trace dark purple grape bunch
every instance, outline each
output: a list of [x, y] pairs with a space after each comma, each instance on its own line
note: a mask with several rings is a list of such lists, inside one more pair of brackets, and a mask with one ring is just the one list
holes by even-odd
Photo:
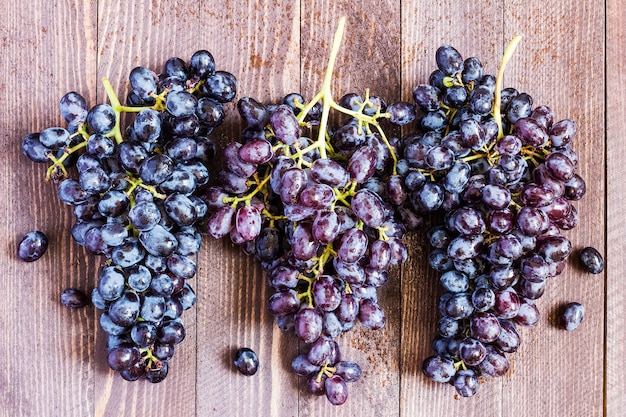
[[479, 388], [478, 379], [481, 375], [497, 377], [506, 373], [509, 367], [508, 354], [516, 351], [521, 343], [516, 326], [533, 326], [541, 319], [535, 300], [543, 295], [547, 281], [561, 273], [572, 250], [571, 242], [560, 232], [574, 228], [578, 221], [577, 208], [571, 203], [585, 195], [585, 182], [577, 172], [578, 157], [572, 147], [577, 128], [574, 122], [567, 119], [555, 122], [552, 110], [546, 106], [534, 107], [532, 97], [511, 88], [499, 89], [501, 80], [484, 72], [481, 62], [475, 57], [464, 59], [452, 46], [444, 45], [436, 51], [437, 68], [431, 75], [428, 83], [416, 86], [413, 92], [415, 104], [402, 104], [403, 113], [414, 115], [417, 129], [401, 138], [399, 166], [409, 195], [403, 211], [407, 219], [418, 218], [426, 213], [442, 212], [441, 223], [428, 228], [428, 237], [432, 250], [429, 256], [430, 266], [439, 273], [439, 280], [444, 292], [438, 303], [440, 318], [437, 325], [438, 334], [433, 343], [434, 354], [424, 361], [423, 373], [434, 381], [452, 383], [461, 396], [473, 396]]
[[231, 74], [216, 70], [213, 58], [208, 51], [195, 52], [188, 63], [177, 57], [167, 59], [162, 72], [158, 74], [145, 67], [134, 68], [129, 74], [130, 88], [125, 105], [121, 104], [108, 79], [103, 82], [110, 103], [89, 107], [82, 96], [74, 92], [67, 93], [60, 101], [60, 109], [67, 126], [49, 128], [25, 137], [22, 143], [23, 153], [35, 162], [51, 163], [46, 176], [58, 183], [57, 194], [62, 202], [72, 206], [76, 220], [71, 230], [74, 240], [90, 253], [104, 257], [96, 285], [91, 295], [91, 302], [101, 311], [100, 324], [108, 336], [108, 365], [125, 379], [135, 380], [145, 376], [150, 382], [159, 382], [166, 377], [175, 348], [186, 336], [182, 313], [194, 305], [196, 297], [190, 282], [197, 270], [195, 259], [201, 247], [201, 237], [208, 208], [201, 196], [209, 180], [209, 165], [215, 156], [216, 148], [209, 135], [225, 118], [225, 104], [235, 97], [238, 82]]
[[[224, 167], [219, 173], [213, 186], [209, 187], [203, 197], [211, 213], [207, 225], [207, 233], [216, 238], [227, 237], [261, 262], [273, 293], [269, 299], [269, 308], [281, 329], [293, 331], [307, 346], [322, 340], [333, 340], [359, 323], [367, 329], [379, 329], [385, 325], [385, 316], [378, 303], [377, 290], [389, 280], [388, 269], [405, 261], [407, 250], [402, 240], [406, 230], [395, 211], [407, 198], [405, 187], [397, 172], [394, 139], [388, 140], [380, 124], [389, 118], [385, 103], [378, 97], [347, 94], [337, 104], [333, 101], [334, 109], [349, 116], [340, 126], [330, 127], [323, 122], [321, 101], [333, 99], [319, 96], [315, 102], [307, 102], [300, 94], [288, 94], [279, 104], [264, 105], [249, 97], [239, 99], [238, 109], [245, 124], [238, 141], [227, 144], [223, 151]], [[314, 393], [324, 388], [323, 380], [332, 392], [343, 389], [338, 377], [328, 378], [319, 375]], [[328, 396], [332, 403], [342, 402]]]

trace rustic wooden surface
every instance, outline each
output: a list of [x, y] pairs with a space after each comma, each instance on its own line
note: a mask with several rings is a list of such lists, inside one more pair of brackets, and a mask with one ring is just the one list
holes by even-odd
[[[626, 409], [623, 325], [626, 314], [624, 196], [625, 161], [626, 7], [622, 1], [513, 0], [439, 1], [237, 1], [215, 2], [90, 0], [57, 2], [2, 0], [4, 17], [0, 22], [0, 141], [0, 202], [2, 246], [0, 257], [0, 416], [138, 416], [481, 416], [623, 416]], [[22, 135], [61, 123], [56, 102], [66, 91], [79, 91], [92, 104], [106, 100], [99, 80], [107, 75], [121, 94], [129, 71], [138, 64], [157, 69], [172, 55], [187, 59], [198, 48], [212, 51], [219, 67], [239, 76], [240, 94], [271, 102], [294, 90], [310, 97], [320, 85], [332, 35], [339, 15], [347, 16], [347, 31], [339, 57], [333, 88], [336, 96], [367, 88], [391, 101], [411, 98], [412, 86], [425, 81], [434, 67], [434, 50], [443, 43], [451, 43], [466, 56], [477, 55], [493, 74], [507, 41], [517, 32], [525, 35], [507, 70], [504, 84], [532, 94], [536, 104], [550, 104], [558, 118], [572, 118], [580, 124], [576, 148], [581, 158], [580, 171], [588, 183], [588, 195], [577, 204], [581, 225], [569, 234], [576, 251], [591, 244], [607, 256], [607, 270], [601, 275], [584, 274], [573, 258], [562, 275], [549, 283], [547, 293], [539, 302], [543, 317], [536, 328], [522, 330], [523, 345], [512, 357], [511, 372], [499, 380], [487, 379], [474, 399], [455, 399], [452, 387], [428, 382], [419, 369], [434, 334], [436, 278], [426, 265], [427, 248], [422, 234], [409, 236], [410, 260], [394, 273], [380, 296], [389, 321], [380, 332], [353, 330], [339, 340], [345, 354], [361, 362], [365, 377], [351, 385], [348, 403], [334, 408], [325, 399], [310, 397], [288, 367], [299, 346], [294, 337], [278, 330], [264, 305], [269, 294], [259, 266], [228, 243], [205, 240], [195, 284], [199, 303], [184, 316], [188, 332], [171, 364], [170, 375], [162, 384], [128, 383], [106, 368], [104, 334], [98, 327], [95, 308], [69, 311], [58, 303], [59, 293], [66, 287], [93, 288], [99, 262], [71, 240], [72, 212], [58, 201], [53, 184], [44, 182], [45, 166], [29, 162], [20, 151]], [[52, 241], [47, 254], [36, 263], [21, 263], [15, 255], [20, 236], [32, 229], [43, 229]], [[557, 306], [576, 299], [587, 307], [583, 325], [571, 334], [556, 329], [554, 319]], [[259, 354], [262, 366], [255, 377], [241, 377], [229, 364], [234, 348], [248, 345]], [[222, 145], [237, 133], [238, 122], [234, 112], [215, 139]]]

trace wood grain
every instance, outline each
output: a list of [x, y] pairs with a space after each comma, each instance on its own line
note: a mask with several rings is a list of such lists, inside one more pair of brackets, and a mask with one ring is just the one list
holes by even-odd
[[605, 228], [607, 237], [605, 242], [599, 242], [598, 250], [604, 249], [606, 264], [605, 274], [606, 284], [606, 297], [605, 312], [606, 318], [604, 387], [605, 391], [605, 416], [616, 417], [622, 415], [626, 407], [623, 385], [626, 375], [625, 367], [620, 365], [620, 361], [626, 354], [626, 345], [623, 338], [623, 325], [626, 312], [626, 291], [623, 284], [623, 272], [626, 268], [626, 242], [624, 238], [626, 227], [624, 220], [624, 180], [626, 173], [624, 161], [626, 154], [624, 147], [620, 140], [622, 136], [624, 115], [626, 114], [626, 98], [622, 91], [613, 87], [626, 81], [626, 31], [622, 23], [626, 17], [626, 6], [621, 1], [608, 1], [607, 5], [606, 18], [606, 64], [605, 101], [606, 145], [605, 149], [606, 165], [606, 195], [607, 217]]
[[[200, 26], [199, 7], [190, 7], [181, 1], [171, 0], [156, 2], [144, 0], [129, 3], [122, 1], [98, 2], [98, 80], [108, 76], [122, 102], [128, 91], [128, 74], [135, 66], [146, 66], [160, 72], [166, 60], [172, 56], [179, 56], [187, 61], [197, 48], [194, 34]], [[195, 330], [196, 309], [185, 312], [183, 319], [188, 332], [184, 344], [176, 346], [175, 356], [170, 362], [168, 376], [164, 382], [165, 387], [151, 384], [133, 384], [124, 380], [116, 373], [109, 370], [103, 361], [97, 361], [98, 371], [95, 382], [95, 416], [143, 415], [162, 416], [169, 415], [174, 397], [181, 415], [196, 415], [196, 393], [194, 389], [196, 379]], [[96, 344], [96, 357], [106, 358], [106, 334], [98, 328]], [[98, 102], [107, 101], [106, 95], [100, 83], [98, 87]]]
[[[626, 301], [623, 202], [625, 169], [623, 129], [626, 107], [622, 86], [626, 83], [625, 5], [619, 0], [567, 2], [477, 0], [473, 3], [387, 0], [359, 2], [317, 0], [305, 2], [234, 0], [222, 2], [65, 0], [58, 2], [2, 0], [0, 82], [0, 139], [5, 150], [0, 156], [0, 232], [2, 236], [0, 326], [0, 417], [17, 416], [181, 416], [495, 416], [622, 416], [626, 405], [623, 393], [624, 367], [620, 363], [626, 353], [623, 331]], [[19, 145], [24, 134], [63, 123], [57, 109], [58, 99], [67, 91], [78, 91], [93, 105], [106, 100], [100, 80], [108, 76], [122, 99], [126, 95], [129, 70], [141, 64], [159, 71], [166, 59], [175, 55], [187, 60], [198, 48], [212, 51], [218, 68], [234, 73], [239, 79], [238, 97], [252, 96], [264, 102], [275, 102], [291, 91], [311, 97], [320, 87], [332, 37], [339, 15], [348, 19], [332, 86], [335, 99], [348, 92], [380, 94], [388, 101], [412, 100], [412, 87], [426, 80], [435, 67], [434, 52], [443, 43], [453, 44], [463, 55], [479, 57], [489, 73], [495, 73], [507, 41], [517, 32], [525, 35], [506, 72], [505, 83], [533, 95], [536, 104], [550, 104], [557, 118], [573, 118], [579, 127], [575, 148], [580, 157], [579, 172], [587, 181], [587, 195], [578, 203], [580, 225], [568, 234], [575, 251], [562, 275], [549, 283], [547, 294], [538, 302], [543, 318], [535, 328], [522, 330], [523, 345], [512, 357], [512, 369], [503, 379], [486, 378], [474, 399], [455, 399], [453, 387], [429, 382], [421, 373], [421, 361], [430, 354], [436, 319], [437, 276], [427, 265], [428, 250], [423, 231], [408, 236], [409, 262], [394, 271], [380, 296], [388, 324], [380, 331], [353, 330], [339, 339], [344, 357], [357, 360], [363, 367], [364, 379], [349, 385], [350, 399], [340, 408], [307, 393], [302, 381], [290, 372], [290, 361], [301, 349], [294, 336], [278, 330], [265, 306], [270, 293], [259, 265], [227, 241], [204, 240], [193, 285], [199, 298], [196, 307], [184, 314], [188, 337], [178, 347], [167, 378], [162, 384], [129, 383], [107, 369], [105, 335], [97, 323], [99, 313], [92, 307], [73, 312], [59, 305], [59, 293], [69, 286], [91, 291], [101, 261], [71, 241], [72, 210], [58, 201], [54, 184], [44, 182], [45, 166], [27, 161]], [[33, 228], [46, 231], [52, 244], [44, 257], [35, 263], [20, 262], [15, 255], [20, 237]], [[577, 299], [587, 307], [583, 325], [573, 333], [560, 332], [553, 323], [560, 304]], [[242, 346], [252, 347], [262, 360], [258, 375], [247, 379], [232, 368], [232, 352]], [[585, 246], [594, 246], [606, 255], [606, 272], [593, 276], [582, 271], [574, 255]], [[241, 126], [233, 102], [226, 122], [212, 137], [221, 146], [236, 137]]]
[[[536, 105], [544, 103], [552, 107], [556, 121], [566, 118], [574, 119], [580, 127], [573, 147], [585, 163], [579, 167], [580, 175], [588, 179], [587, 193], [582, 200], [574, 204], [578, 210], [580, 227], [566, 233], [573, 245], [573, 253], [563, 274], [547, 284], [547, 297], [538, 301], [543, 315], [536, 328], [523, 332], [524, 342], [516, 358], [515, 368], [505, 386], [503, 407], [505, 415], [524, 406], [527, 416], [560, 415], [600, 415], [603, 411], [603, 396], [602, 383], [604, 323], [604, 277], [585, 273], [577, 262], [577, 253], [586, 246], [602, 247], [604, 241], [605, 185], [601, 179], [604, 174], [603, 163], [605, 142], [603, 120], [603, 93], [598, 87], [605, 79], [603, 66], [604, 12], [602, 4], [592, 3], [583, 8], [567, 4], [554, 5], [547, 12], [543, 6], [520, 2], [507, 2], [505, 9], [505, 36], [510, 39], [516, 33], [526, 34], [508, 71], [507, 83], [533, 95]], [[557, 328], [554, 322], [560, 306], [572, 301], [581, 302], [585, 307], [585, 323], [576, 332], [569, 334]], [[551, 391], [536, 388], [533, 384], [546, 376], [554, 387]], [[576, 368], [577, 378], [563, 370]], [[537, 35], [541, 28], [552, 27], [551, 31]]]
[[[428, 217], [424, 229], [411, 237], [410, 245], [413, 249], [412, 255], [403, 267], [402, 364], [402, 415], [418, 415], [426, 408], [445, 409], [447, 415], [485, 416], [485, 410], [489, 410], [487, 415], [500, 416], [501, 385], [500, 381], [488, 379], [480, 388], [479, 393], [469, 400], [454, 401], [454, 387], [426, 381], [421, 371], [422, 360], [433, 354], [431, 343], [436, 334], [437, 310], [437, 300], [441, 293], [438, 282], [438, 274], [428, 266], [429, 250], [425, 234], [428, 225], [442, 220], [438, 217]], [[456, 2], [449, 1], [436, 10], [429, 10], [422, 4], [406, 3], [403, 8], [402, 64], [403, 84], [403, 99], [411, 101], [413, 88], [419, 84], [428, 82], [429, 75], [436, 69], [435, 50], [444, 43], [452, 45], [465, 57], [475, 56], [479, 58], [485, 67], [485, 72], [494, 74], [502, 52], [502, 4], [495, 1], [483, 1], [456, 8]], [[480, 14], [471, 12], [480, 9]]]
[[[389, 1], [372, 2], [366, 11], [361, 4], [349, 1], [331, 2], [302, 2], [302, 54], [301, 89], [304, 96], [309, 98], [318, 92], [322, 83], [333, 37], [340, 16], [346, 16], [346, 26], [334, 73], [331, 89], [335, 100], [347, 93], [353, 92], [364, 96], [367, 87], [372, 95], [384, 95], [390, 102], [399, 100], [399, 52], [400, 8], [397, 3]], [[358, 326], [340, 336], [338, 340], [344, 360], [353, 360], [362, 366], [364, 378], [348, 386], [350, 401], [339, 407], [305, 394], [300, 398], [300, 415], [320, 415], [331, 416], [350, 415], [371, 416], [399, 415], [399, 379], [400, 303], [400, 278], [397, 270], [392, 272], [388, 282], [380, 293], [381, 305], [385, 313], [387, 323], [383, 329], [372, 331]]]
[[[240, 416], [257, 415], [294, 416], [295, 400], [298, 395], [297, 379], [289, 372], [290, 361], [297, 353], [297, 344], [274, 325], [273, 318], [266, 307], [270, 293], [260, 267], [253, 258], [246, 257], [238, 247], [228, 242], [216, 242], [212, 239], [205, 241], [205, 250], [200, 260], [201, 268], [198, 275], [198, 338], [197, 351], [198, 375], [196, 383], [197, 415], [219, 415]], [[248, 95], [268, 104], [282, 97], [283, 91], [297, 90], [299, 86], [299, 17], [297, 4], [281, 6], [279, 2], [234, 1], [216, 9], [212, 3], [203, 4], [200, 10], [203, 26], [198, 41], [212, 51], [220, 67], [235, 74], [249, 74], [246, 78], [239, 76], [239, 96]], [[259, 372], [252, 378], [243, 377], [232, 366], [233, 353], [240, 347], [252, 348], [261, 360]], [[223, 129], [212, 136], [222, 146], [237, 137], [240, 126], [238, 114], [233, 104]]]
[[[20, 146], [21, 138], [25, 133], [61, 123], [56, 104], [64, 93], [73, 89], [82, 90], [89, 99], [95, 99], [95, 1], [78, 5], [65, 4], [52, 14], [47, 8], [3, 4], [7, 14], [0, 27], [2, 49], [5, 56], [1, 61], [0, 97], [4, 104], [0, 126], [3, 149], [1, 190], [3, 198], [0, 204], [4, 219], [0, 225], [2, 236], [3, 295], [0, 344], [0, 396], [2, 403], [0, 415], [61, 415], [65, 414], [88, 415], [93, 414], [93, 385], [96, 362], [92, 360], [96, 324], [92, 308], [77, 312], [66, 311], [59, 303], [59, 293], [66, 287], [89, 288], [95, 262], [72, 243], [68, 231], [72, 224], [71, 211], [56, 199], [54, 185], [44, 182], [45, 167], [37, 166], [23, 157]], [[51, 243], [49, 252], [36, 263], [24, 263], [17, 260], [17, 245], [23, 234], [34, 229], [40, 229], [48, 235]], [[44, 111], [31, 111], [34, 107]]]

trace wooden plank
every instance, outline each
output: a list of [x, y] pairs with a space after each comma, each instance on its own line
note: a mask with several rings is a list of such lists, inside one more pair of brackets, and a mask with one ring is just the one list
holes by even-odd
[[[403, 312], [402, 317], [402, 388], [401, 402], [402, 415], [436, 415], [445, 409], [448, 415], [479, 416], [500, 416], [501, 381], [487, 378], [475, 396], [455, 401], [456, 392], [453, 387], [429, 381], [421, 372], [423, 359], [433, 354], [431, 344], [436, 334], [437, 312], [437, 301], [441, 293], [438, 281], [438, 274], [428, 266], [429, 247], [425, 233], [429, 225], [436, 224], [442, 220], [436, 216], [427, 219], [425, 228], [412, 235], [410, 256], [402, 275]], [[435, 52], [440, 45], [451, 44], [465, 57], [476, 56], [483, 64], [486, 74], [495, 74], [502, 54], [502, 2], [488, 0], [466, 4], [450, 1], [443, 2], [434, 8], [427, 2], [407, 2], [402, 8], [402, 95], [405, 100], [413, 100], [413, 89], [417, 84], [428, 83], [428, 77], [436, 69]]]
[[626, 353], [626, 344], [624, 340], [623, 324], [626, 313], [626, 290], [623, 284], [623, 279], [626, 268], [626, 243], [623, 236], [626, 232], [623, 213], [624, 197], [624, 179], [626, 175], [626, 168], [624, 162], [626, 155], [622, 130], [623, 121], [626, 117], [626, 100], [621, 90], [614, 87], [626, 81], [626, 32], [623, 25], [626, 20], [626, 6], [624, 2], [611, 0], [607, 2], [606, 19], [606, 68], [605, 81], [606, 99], [605, 104], [606, 140], [606, 202], [607, 210], [606, 231], [607, 237], [604, 249], [597, 247], [606, 257], [606, 294], [605, 381], [605, 416], [610, 417], [622, 416], [626, 407], [626, 399], [624, 395], [623, 382], [626, 376], [625, 368], [619, 364]]
[[[294, 339], [277, 328], [266, 304], [271, 293], [257, 260], [244, 256], [241, 249], [226, 238], [219, 242], [209, 237], [205, 239], [198, 277], [198, 327], [196, 398], [198, 415], [248, 416], [252, 415], [275, 416], [295, 416], [297, 411], [297, 381], [290, 371], [290, 362], [297, 349]], [[218, 67], [231, 72], [239, 78], [239, 90], [235, 101], [244, 96], [250, 96], [264, 103], [279, 101], [287, 91], [298, 91], [300, 54], [299, 3], [267, 2], [227, 2], [216, 9], [213, 3], [203, 3], [200, 12], [202, 27], [196, 41], [214, 54]], [[242, 376], [232, 365], [234, 352], [241, 347], [251, 348], [257, 353], [260, 363], [258, 373], [251, 377]], [[221, 147], [238, 138], [241, 125], [234, 104], [227, 106], [229, 115], [222, 128], [211, 136]]]
[[[34, 164], [21, 153], [21, 139], [27, 133], [40, 131], [47, 127], [64, 125], [57, 104], [62, 95], [71, 90], [81, 91], [87, 98], [94, 98], [95, 48], [95, 2], [57, 8], [54, 14], [41, 2], [30, 2], [11, 7], [5, 4], [5, 16], [0, 25], [0, 37], [4, 57], [0, 63], [0, 99], [5, 104], [0, 119], [0, 136], [4, 151], [0, 156], [2, 177], [0, 188], [3, 197], [0, 202], [3, 217], [0, 228], [4, 244], [3, 256], [0, 262], [3, 272], [2, 284], [3, 300], [0, 306], [0, 370], [0, 415], [49, 415], [84, 416], [90, 414], [93, 403], [93, 366], [91, 360], [94, 341], [94, 310], [69, 311], [58, 302], [61, 291], [69, 286], [89, 290], [88, 270], [94, 271], [94, 260], [83, 261], [84, 253], [70, 240], [71, 210], [57, 200], [55, 184], [45, 182], [46, 164]], [[47, 233], [50, 243], [47, 253], [37, 262], [25, 263], [17, 258], [17, 247], [22, 235], [35, 228]]]
[[[122, 1], [98, 2], [98, 81], [105, 77], [109, 78], [122, 103], [128, 91], [128, 75], [135, 66], [144, 66], [161, 73], [165, 61], [172, 56], [178, 56], [187, 62], [197, 48], [195, 39], [199, 26], [199, 5], [177, 0], [152, 2], [143, 0], [130, 3]], [[106, 334], [98, 327], [96, 334], [96, 358], [95, 407], [93, 412], [95, 416], [137, 416], [141, 415], [160, 416], [171, 414], [172, 405], [181, 416], [192, 416], [196, 413], [195, 390], [189, 388], [194, 386], [196, 378], [196, 310], [192, 309], [184, 312], [183, 319], [187, 332], [185, 340], [176, 347], [175, 355], [169, 362], [169, 373], [165, 381], [153, 385], [143, 379], [136, 382], [128, 382], [109, 369], [106, 363]], [[100, 83], [98, 87], [98, 102], [108, 102]]]
[[[400, 60], [400, 4], [394, 1], [360, 2], [341, 1], [337, 2], [302, 2], [302, 51], [301, 92], [309, 100], [321, 87], [334, 34], [340, 17], [346, 16], [345, 31], [335, 67], [331, 88], [334, 100], [339, 100], [342, 95], [352, 92], [365, 96], [365, 90], [369, 88], [370, 94], [382, 96], [389, 104], [399, 100]], [[400, 382], [399, 377], [400, 295], [399, 270], [390, 270], [389, 282], [379, 291], [379, 303], [386, 316], [386, 326], [379, 330], [366, 330], [359, 324], [337, 338], [343, 359], [355, 361], [362, 367], [363, 375], [359, 381], [348, 384], [348, 401], [339, 407], [331, 405], [326, 398], [313, 397], [303, 386], [300, 398], [300, 415], [344, 416], [353, 415], [366, 416], [399, 415]], [[345, 118], [335, 115], [330, 119], [337, 123]]]
[[[481, 0], [475, 3], [410, 1], [360, 2], [225, 2], [219, 5], [175, 1], [62, 2], [55, 6], [42, 2], [5, 3], [6, 14], [0, 25], [3, 58], [0, 64], [0, 140], [5, 150], [0, 156], [1, 233], [5, 238], [5, 256], [0, 258], [4, 298], [0, 306], [0, 416], [168, 416], [174, 406], [179, 416], [234, 416], [377, 415], [428, 416], [437, 415], [490, 416], [622, 416], [626, 405], [623, 393], [625, 343], [621, 324], [626, 313], [623, 209], [624, 152], [621, 134], [626, 105], [620, 86], [626, 82], [624, 30], [626, 7], [619, 1], [566, 3]], [[536, 328], [522, 330], [522, 347], [512, 358], [511, 373], [497, 380], [486, 378], [476, 398], [455, 400], [453, 387], [429, 382], [420, 372], [422, 360], [429, 355], [436, 320], [437, 276], [427, 266], [428, 247], [422, 232], [409, 236], [410, 259], [402, 269], [394, 270], [380, 298], [388, 320], [383, 331], [354, 330], [339, 339], [345, 358], [358, 360], [365, 372], [361, 381], [349, 385], [349, 402], [339, 408], [308, 394], [301, 380], [290, 372], [290, 360], [300, 349], [294, 336], [278, 331], [265, 306], [270, 293], [258, 263], [228, 242], [204, 239], [194, 286], [198, 295], [197, 307], [184, 315], [188, 333], [171, 363], [170, 375], [162, 384], [128, 383], [107, 368], [104, 333], [97, 324], [99, 313], [92, 307], [72, 312], [59, 304], [58, 295], [66, 286], [89, 290], [95, 283], [100, 261], [71, 240], [72, 210], [58, 201], [54, 184], [44, 182], [45, 166], [27, 161], [18, 145], [23, 134], [62, 123], [56, 103], [66, 91], [79, 91], [92, 105], [106, 100], [100, 81], [106, 75], [123, 98], [130, 69], [142, 64], [158, 71], [168, 57], [177, 55], [187, 60], [197, 48], [213, 52], [219, 69], [230, 71], [240, 79], [238, 98], [248, 94], [266, 102], [279, 100], [287, 92], [300, 91], [309, 98], [320, 86], [333, 32], [339, 15], [348, 15], [348, 25], [333, 84], [335, 98], [349, 91], [363, 92], [366, 87], [389, 100], [412, 100], [412, 86], [425, 81], [435, 67], [434, 50], [443, 43], [453, 44], [464, 56], [477, 55], [494, 74], [505, 45], [514, 32], [526, 34], [508, 68], [505, 83], [532, 94], [536, 104], [550, 104], [558, 118], [570, 117], [578, 122], [579, 133], [575, 147], [589, 190], [579, 203], [580, 226], [568, 233], [576, 250], [562, 275], [549, 283], [547, 294], [538, 302], [544, 317]], [[38, 227], [46, 232], [52, 241], [48, 252], [40, 261], [27, 264], [16, 259], [17, 242], [24, 233]], [[561, 303], [574, 300], [584, 302], [587, 314], [581, 328], [570, 334], [554, 328], [555, 311]], [[607, 272], [596, 276], [582, 272], [576, 261], [576, 251], [589, 244], [607, 255]], [[233, 350], [241, 346], [253, 347], [262, 362], [258, 375], [249, 378], [238, 374], [231, 365]], [[240, 127], [234, 104], [228, 104], [229, 119], [212, 137], [221, 145], [235, 138]]]
[[[575, 415], [598, 416], [603, 414], [603, 374], [604, 300], [604, 276], [596, 276], [582, 271], [577, 262], [577, 253], [586, 246], [603, 247], [605, 240], [605, 195], [603, 103], [604, 95], [603, 87], [604, 75], [603, 55], [604, 33], [604, 10], [602, 4], [592, 1], [580, 3], [575, 8], [566, 2], [554, 2], [548, 10], [540, 3], [531, 4], [521, 1], [506, 2], [504, 12], [505, 40], [520, 32], [525, 35], [507, 71], [506, 85], [514, 86], [534, 97], [535, 105], [548, 104], [555, 112], [555, 121], [570, 118], [576, 121], [579, 129], [573, 147], [580, 157], [579, 173], [587, 182], [587, 195], [580, 201], [574, 203], [579, 213], [579, 227], [564, 233], [572, 241], [573, 253], [563, 274], [548, 283], [545, 296], [537, 303], [543, 317], [535, 329], [522, 331], [523, 343], [514, 359], [513, 370], [504, 387], [503, 416], [523, 409], [526, 416], [552, 416]], [[555, 321], [559, 306], [571, 301], [582, 302], [585, 307], [585, 320], [579, 329], [570, 334], [556, 328]]]
[[[500, 416], [501, 380], [487, 378], [473, 398], [455, 401], [456, 393], [453, 387], [428, 380], [421, 372], [422, 361], [433, 353], [431, 344], [436, 334], [437, 312], [437, 301], [442, 292], [438, 280], [438, 274], [428, 266], [429, 246], [425, 236], [427, 228], [442, 221], [439, 216], [427, 217], [425, 227], [411, 236], [409, 258], [402, 272], [402, 298], [403, 302], [401, 367], [402, 377], [401, 408], [403, 416], [424, 415], [435, 415], [445, 410], [447, 415], [482, 416]], [[487, 74], [495, 74], [503, 51], [502, 44], [503, 29], [501, 19], [503, 11], [502, 3], [488, 0], [460, 6], [458, 2], [445, 1], [434, 8], [427, 2], [407, 2], [402, 7], [402, 95], [404, 100], [413, 101], [412, 91], [417, 84], [427, 83], [430, 75], [436, 68], [435, 53], [438, 47], [445, 44], [453, 45], [464, 57], [476, 56], [482, 62]]]

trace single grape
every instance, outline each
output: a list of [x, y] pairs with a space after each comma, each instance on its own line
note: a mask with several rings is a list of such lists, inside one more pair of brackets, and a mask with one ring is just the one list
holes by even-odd
[[84, 307], [90, 304], [90, 299], [85, 293], [78, 289], [74, 288], [69, 288], [62, 291], [60, 298], [62, 304], [67, 307], [72, 309], [76, 309]]
[[17, 254], [20, 259], [27, 262], [32, 262], [38, 260], [46, 251], [48, 247], [48, 238], [43, 232], [35, 230], [27, 233], [22, 237], [18, 246], [18, 252]]
[[575, 302], [570, 302], [561, 308], [558, 318], [558, 323], [559, 327], [565, 330], [570, 331], [577, 329], [580, 325], [584, 317], [584, 307], [581, 303]]
[[581, 262], [586, 270], [594, 274], [600, 274], [604, 269], [604, 260], [602, 256], [598, 250], [592, 247], [586, 247], [580, 251], [579, 256]]
[[233, 362], [238, 371], [247, 376], [252, 376], [257, 372], [259, 364], [259, 360], [255, 352], [248, 348], [239, 348], [235, 353], [234, 360]]

